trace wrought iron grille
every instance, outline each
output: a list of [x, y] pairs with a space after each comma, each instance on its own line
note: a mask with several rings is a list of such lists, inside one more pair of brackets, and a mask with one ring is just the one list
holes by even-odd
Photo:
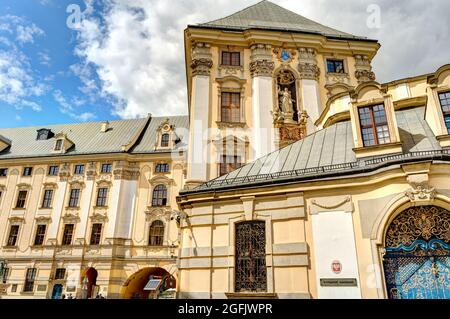
[[235, 292], [267, 292], [266, 253], [265, 244], [266, 246], [265, 227], [265, 222], [259, 221], [252, 222], [244, 222], [236, 225], [235, 266]]

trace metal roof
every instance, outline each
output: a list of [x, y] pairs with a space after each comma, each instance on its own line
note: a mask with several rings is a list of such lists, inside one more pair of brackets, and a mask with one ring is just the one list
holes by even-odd
[[442, 149], [424, 118], [424, 107], [396, 111], [396, 117], [403, 148], [403, 153], [362, 159], [357, 159], [353, 150], [354, 146], [352, 130], [350, 121], [338, 123], [308, 136], [302, 140], [267, 155], [230, 173], [207, 182], [194, 189], [181, 192], [181, 194], [188, 194], [226, 189], [233, 189], [255, 185], [269, 185], [288, 181], [309, 180], [314, 180], [326, 175], [354, 173], [359, 170], [366, 171], [371, 168], [375, 169], [388, 163], [401, 160], [413, 160], [420, 157], [450, 155], [450, 151]]
[[318, 34], [329, 37], [348, 39], [375, 41], [377, 40], [370, 40], [365, 37], [357, 36], [328, 27], [297, 14], [273, 3], [265, 0], [224, 18], [192, 26], [196, 27], [238, 30], [261, 29], [287, 31], [307, 33]]
[[[151, 118], [148, 125], [148, 118], [111, 121], [107, 132], [101, 132], [101, 127], [103, 122], [92, 122], [69, 124], [40, 126], [0, 129], [0, 135], [11, 142], [11, 146], [0, 153], [0, 160], [5, 159], [32, 157], [59, 156], [53, 152], [55, 145], [55, 137], [45, 140], [37, 140], [37, 131], [44, 128], [49, 129], [55, 134], [62, 133], [66, 134], [68, 139], [74, 143], [74, 147], [70, 149], [63, 155], [67, 156], [69, 155], [119, 153], [124, 152], [122, 146], [127, 145], [136, 140], [135, 146], [131, 149], [130, 153], [153, 153], [157, 134], [156, 130], [163, 121], [168, 118], [171, 124], [180, 127], [184, 126], [188, 129], [188, 116], [177, 116], [173, 117], [159, 117]], [[188, 141], [182, 140], [181, 146], [186, 145]], [[185, 134], [182, 139], [187, 139], [189, 135]], [[142, 137], [137, 136], [143, 131]]]

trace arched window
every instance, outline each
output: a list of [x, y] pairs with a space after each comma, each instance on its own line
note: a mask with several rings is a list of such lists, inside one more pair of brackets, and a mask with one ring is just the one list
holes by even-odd
[[161, 136], [161, 147], [169, 147], [170, 135], [166, 133]]
[[166, 206], [167, 204], [167, 187], [164, 185], [158, 185], [154, 188], [153, 192], [152, 201], [152, 206], [155, 207], [162, 206]]
[[162, 221], [156, 220], [151, 224], [149, 232], [149, 246], [161, 246], [163, 245], [164, 233], [164, 225]]

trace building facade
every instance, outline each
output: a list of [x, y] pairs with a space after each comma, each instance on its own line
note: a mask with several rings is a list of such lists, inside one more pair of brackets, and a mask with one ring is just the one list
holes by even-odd
[[370, 64], [380, 47], [378, 41], [328, 28], [265, 0], [225, 18], [187, 27], [184, 32], [189, 116], [64, 125], [0, 130], [0, 259], [6, 262], [1, 292], [2, 298], [59, 298], [64, 294], [88, 299], [100, 293], [107, 298], [150, 298], [157, 289], [175, 288], [179, 298], [450, 298], [450, 169], [450, 64], [432, 73], [379, 84]]

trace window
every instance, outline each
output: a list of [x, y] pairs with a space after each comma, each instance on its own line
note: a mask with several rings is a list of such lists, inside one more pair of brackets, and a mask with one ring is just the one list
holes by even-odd
[[72, 189], [70, 194], [69, 203], [69, 207], [76, 208], [74, 207], [78, 207], [79, 203], [80, 191], [80, 189]]
[[108, 192], [108, 188], [99, 188], [98, 191], [97, 195], [97, 199], [96, 206], [99, 207], [106, 207], [107, 205]]
[[66, 269], [64, 268], [57, 268], [55, 271], [55, 275], [54, 279], [57, 280], [61, 280], [65, 279], [65, 277]]
[[90, 245], [99, 245], [101, 240], [102, 224], [97, 223], [92, 225], [92, 229], [90, 241]]
[[49, 129], [41, 129], [37, 131], [37, 140], [48, 140], [50, 138], [54, 136], [53, 132]]
[[361, 129], [362, 137], [364, 146], [370, 146], [383, 144], [390, 143], [390, 138], [389, 131], [385, 109], [383, 104], [367, 107], [363, 107], [359, 108], [359, 113]]
[[45, 237], [46, 229], [46, 225], [38, 225], [37, 228], [34, 244], [35, 246], [39, 246], [43, 245]]
[[221, 94], [221, 121], [224, 122], [238, 123], [241, 121], [240, 114], [241, 113], [240, 106], [240, 100], [241, 98], [240, 93], [229, 93], [225, 92]]
[[161, 246], [163, 245], [164, 233], [164, 225], [162, 221], [157, 220], [152, 223], [150, 227], [149, 236], [149, 245], [152, 246]]
[[0, 177], [5, 177], [7, 176], [8, 170], [7, 168], [0, 168]]
[[32, 172], [33, 168], [31, 167], [25, 167], [23, 171], [23, 176], [31, 176], [32, 174]]
[[80, 175], [84, 174], [85, 166], [83, 165], [75, 165], [74, 174], [76, 175]]
[[28, 191], [19, 191], [18, 197], [17, 199], [16, 208], [25, 208], [25, 207], [27, 196]]
[[167, 204], [167, 189], [165, 185], [159, 185], [155, 187], [153, 191], [152, 204], [153, 207], [164, 206], [168, 205]]
[[42, 206], [42, 208], [51, 208], [52, 204], [53, 192], [53, 190], [45, 190], [44, 192], [44, 196]]
[[26, 278], [23, 291], [26, 292], [33, 292], [34, 288], [34, 283], [37, 271], [37, 269], [35, 268], [30, 268], [27, 270], [26, 277]]
[[1, 278], [0, 277], [1, 283], [5, 283], [4, 284], [7, 282], [9, 274], [10, 274], [10, 269], [8, 268], [4, 268], [3, 270], [3, 274]]
[[60, 139], [58, 139], [57, 141], [56, 139], [55, 146], [54, 150], [57, 151], [61, 151], [63, 147], [64, 140]]
[[166, 173], [170, 172], [170, 165], [166, 163], [160, 163], [162, 164], [157, 164], [155, 168], [155, 172], [158, 173]]
[[166, 133], [161, 136], [161, 147], [169, 147], [170, 135]]
[[111, 173], [112, 171], [112, 164], [102, 164], [101, 171], [101, 173]]
[[327, 60], [327, 72], [330, 73], [345, 73], [344, 65], [344, 61], [342, 60]]
[[236, 224], [235, 249], [235, 292], [267, 292], [266, 249], [265, 222], [261, 221], [255, 221], [253, 222], [245, 222]]
[[240, 60], [240, 53], [238, 52], [222, 52], [222, 65], [227, 66], [239, 66], [241, 65]]
[[447, 93], [440, 93], [439, 96], [441, 106], [443, 114], [444, 114], [444, 119], [448, 133], [450, 134], [450, 92], [445, 92]]
[[62, 245], [67, 246], [72, 244], [73, 235], [74, 229], [74, 224], [66, 224], [64, 228], [63, 234]]
[[9, 234], [7, 244], [7, 246], [12, 246], [10, 247], [16, 246], [18, 238], [19, 232], [19, 225], [11, 225]]
[[241, 161], [241, 157], [239, 156], [222, 155], [222, 157], [220, 165], [220, 174], [221, 176], [229, 173], [241, 167], [242, 165]]
[[48, 175], [51, 176], [57, 176], [59, 172], [59, 166], [50, 166], [48, 171]]

